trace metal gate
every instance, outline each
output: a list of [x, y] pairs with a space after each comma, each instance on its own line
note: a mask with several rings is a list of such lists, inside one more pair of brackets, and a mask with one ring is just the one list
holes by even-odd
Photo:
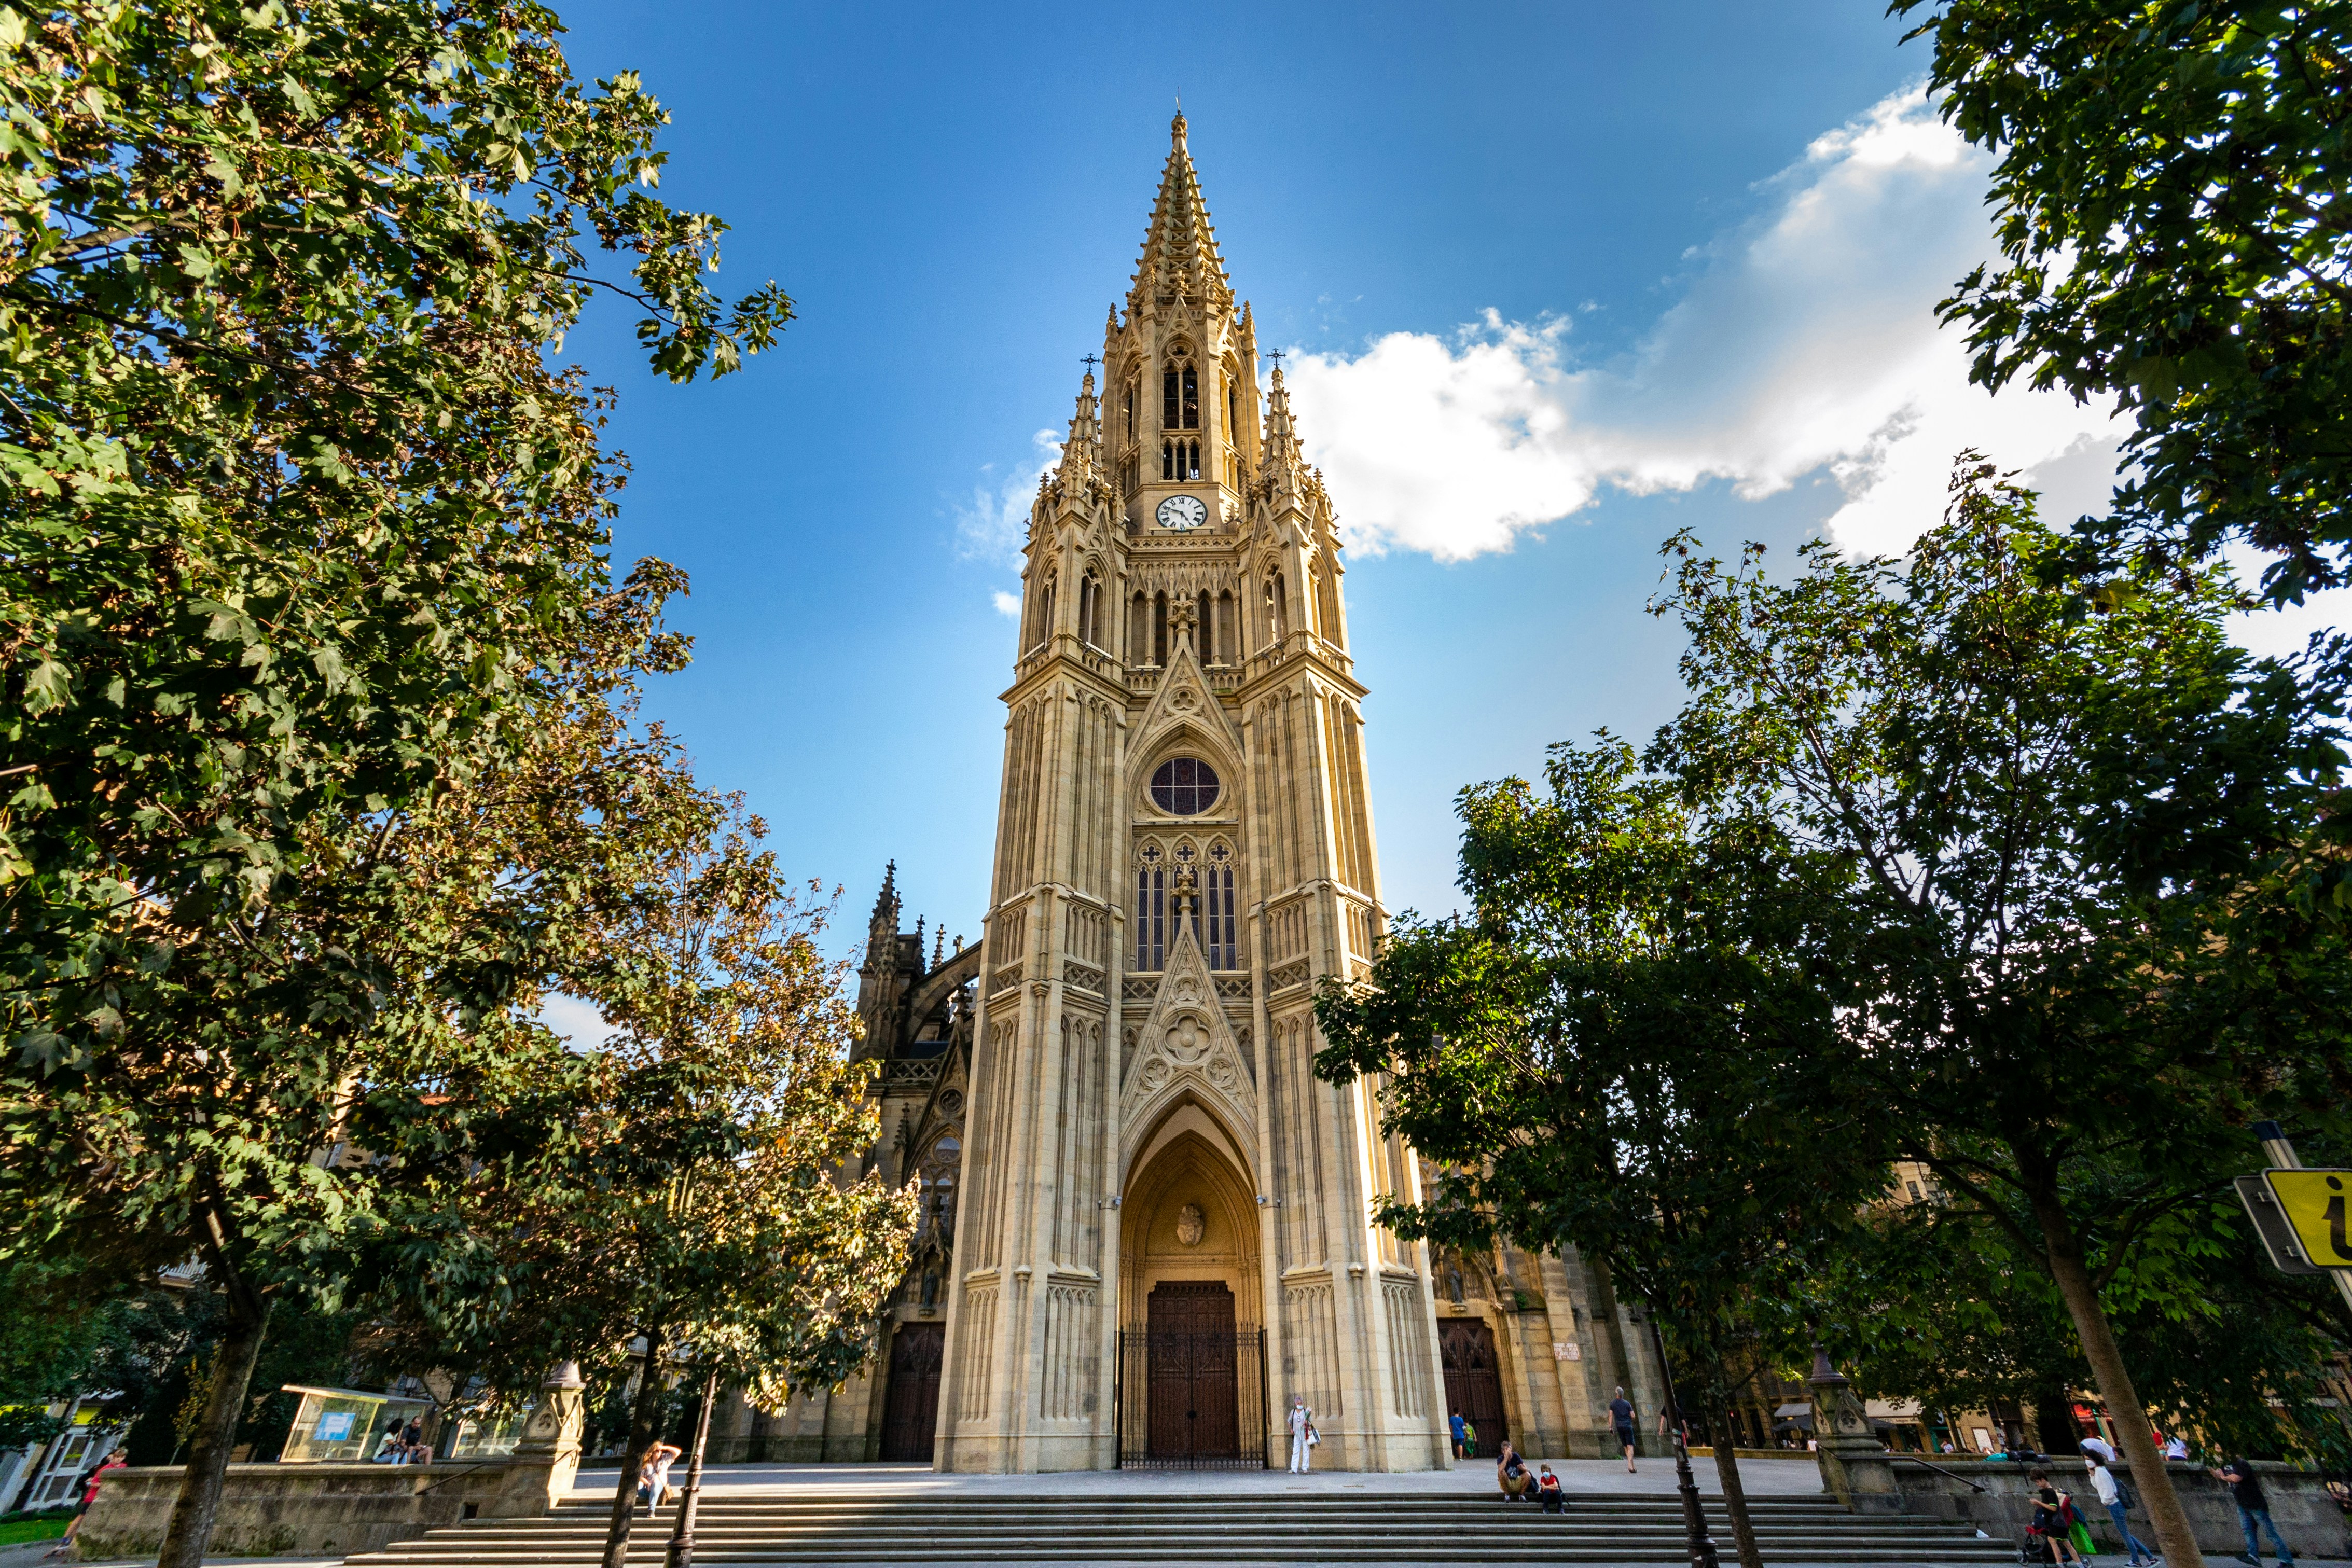
[[1197, 1329], [1133, 1329], [1121, 1331], [1114, 1396], [1118, 1445], [1118, 1466], [1123, 1469], [1234, 1469], [1266, 1468], [1270, 1464], [1264, 1332], [1255, 1327]]

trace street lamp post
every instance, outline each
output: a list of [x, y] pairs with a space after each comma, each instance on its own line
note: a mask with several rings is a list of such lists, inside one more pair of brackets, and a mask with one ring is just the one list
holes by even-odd
[[1650, 1324], [1664, 1395], [1666, 1413], [1673, 1425], [1674, 1457], [1692, 1568], [1719, 1568], [1718, 1552], [1709, 1535], [1699, 1493], [1689, 1459], [1685, 1428], [1666, 1356], [1654, 1307], [1650, 1311]]

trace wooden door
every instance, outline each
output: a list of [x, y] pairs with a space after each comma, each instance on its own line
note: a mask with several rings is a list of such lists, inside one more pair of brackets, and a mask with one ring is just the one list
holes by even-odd
[[1507, 1434], [1494, 1336], [1486, 1322], [1465, 1319], [1440, 1319], [1439, 1325], [1448, 1418], [1457, 1410], [1476, 1431], [1476, 1452], [1480, 1457], [1494, 1458]]
[[884, 1460], [923, 1462], [932, 1461], [944, 1339], [944, 1325], [937, 1323], [908, 1323], [898, 1326], [892, 1343], [880, 1457]]
[[1236, 1321], [1233, 1293], [1223, 1281], [1163, 1281], [1149, 1295], [1147, 1379], [1149, 1451], [1155, 1456], [1229, 1456], [1239, 1452]]

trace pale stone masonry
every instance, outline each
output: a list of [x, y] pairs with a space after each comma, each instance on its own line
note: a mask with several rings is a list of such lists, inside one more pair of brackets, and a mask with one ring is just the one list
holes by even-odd
[[[1532, 1454], [1602, 1453], [1612, 1390], [1627, 1385], [1654, 1441], [1658, 1393], [1646, 1328], [1614, 1301], [1605, 1273], [1569, 1256], [1438, 1259], [1370, 1223], [1376, 1197], [1421, 1191], [1413, 1153], [1381, 1133], [1371, 1083], [1338, 1088], [1314, 1078], [1316, 982], [1366, 974], [1385, 924], [1363, 745], [1363, 688], [1350, 655], [1333, 499], [1303, 454], [1278, 364], [1263, 390], [1253, 319], [1225, 273], [1179, 117], [1138, 269], [1080, 390], [1059, 465], [1042, 479], [1030, 519], [989, 902], [978, 943], [953, 955], [902, 930], [894, 879], [885, 878], [860, 977], [866, 1053], [883, 1060], [884, 1139], [873, 1163], [925, 1185], [925, 1228], [872, 1375], [773, 1416], [737, 1408], [714, 1427], [725, 1458], [932, 1459], [941, 1470], [1108, 1469], [1119, 1460], [1121, 1398], [1130, 1459], [1213, 1427], [1255, 1453], [1261, 1378], [1270, 1451], [1294, 1393], [1316, 1409], [1321, 1468], [1401, 1471], [1444, 1465], [1451, 1404], [1476, 1404], [1484, 1453], [1507, 1431]], [[1120, 1330], [1208, 1324], [1263, 1341], [1263, 1362], [1200, 1374], [1175, 1396], [1158, 1365], [1130, 1349], [1122, 1389]]]

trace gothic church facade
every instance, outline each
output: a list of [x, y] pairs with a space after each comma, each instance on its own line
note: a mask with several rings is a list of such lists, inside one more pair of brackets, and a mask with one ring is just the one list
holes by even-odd
[[773, 1418], [761, 1458], [931, 1458], [942, 1470], [1098, 1469], [1171, 1457], [1280, 1463], [1281, 1414], [1295, 1395], [1316, 1411], [1318, 1466], [1385, 1471], [1445, 1465], [1447, 1414], [1465, 1407], [1488, 1451], [1506, 1432], [1535, 1454], [1603, 1451], [1607, 1401], [1621, 1384], [1654, 1411], [1656, 1383], [1644, 1325], [1574, 1256], [1432, 1257], [1370, 1223], [1374, 1198], [1420, 1191], [1413, 1152], [1381, 1134], [1372, 1082], [1335, 1087], [1314, 1078], [1316, 982], [1365, 975], [1385, 924], [1332, 497], [1303, 455], [1278, 365], [1262, 394], [1253, 320], [1224, 270], [1179, 116], [1138, 270], [1079, 392], [1059, 466], [1043, 478], [1031, 515], [990, 899], [978, 942], [952, 956], [901, 931], [894, 886], [877, 904], [860, 988], [868, 1052], [881, 1059], [886, 1129], [876, 1163], [924, 1185], [924, 1231], [870, 1376]]

